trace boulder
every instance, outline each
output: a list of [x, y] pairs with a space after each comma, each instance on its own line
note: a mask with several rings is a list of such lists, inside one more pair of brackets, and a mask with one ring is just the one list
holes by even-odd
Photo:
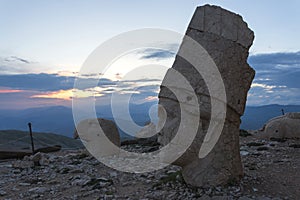
[[[247, 95], [256, 72], [247, 64], [248, 52], [254, 38], [254, 34], [240, 16], [216, 6], [205, 5], [197, 8], [187, 29], [186, 34], [204, 48], [213, 60], [219, 71], [225, 87], [226, 97], [225, 102], [215, 97], [209, 91], [205, 81], [206, 75], [211, 80], [215, 79], [214, 74], [210, 74], [209, 68], [207, 74], [200, 74], [190, 62], [180, 56], [180, 51], [187, 51], [194, 54], [196, 50], [186, 46], [187, 43], [184, 38], [172, 67], [165, 76], [163, 83], [167, 80], [173, 80], [174, 86], [172, 90], [162, 84], [159, 96], [159, 124], [164, 124], [159, 134], [158, 140], [163, 146], [167, 145], [176, 136], [181, 121], [186, 121], [184, 127], [187, 135], [190, 130], [190, 125], [197, 122], [200, 126], [196, 130], [196, 136], [189, 147], [173, 164], [180, 165], [183, 169], [182, 174], [185, 181], [194, 186], [213, 186], [225, 184], [236, 181], [239, 181], [243, 174], [243, 170], [240, 156], [239, 145], [239, 134], [240, 118], [244, 112]], [[212, 101], [216, 102], [220, 105], [224, 105], [226, 109], [225, 120], [224, 126], [216, 143], [206, 156], [203, 157], [199, 156], [200, 147], [214, 138], [205, 138], [211, 120], [218, 125], [219, 121], [211, 117]], [[180, 88], [173, 77], [172, 69], [183, 75], [192, 87], [193, 90], [188, 91]], [[187, 95], [185, 99], [181, 97], [195, 92], [199, 106], [194, 107], [189, 103], [194, 99]], [[182, 106], [188, 108], [185, 114], [188, 116], [189, 120], [181, 119]], [[196, 56], [189, 59], [193, 60], [201, 60], [203, 55], [200, 51]], [[200, 110], [200, 118], [194, 114], [195, 110]], [[180, 98], [174, 95], [173, 90], [178, 91]]]
[[261, 134], [262, 137], [267, 139], [274, 138], [281, 138], [279, 139], [288, 138], [300, 138], [300, 113], [287, 113], [287, 114], [272, 119], [267, 122], [264, 126], [263, 130]]
[[[87, 119], [82, 121], [78, 123], [74, 132], [74, 137], [75, 139], [79, 137], [80, 135], [80, 138], [87, 148], [88, 147], [89, 151], [94, 150], [100, 153], [96, 155], [102, 155], [100, 156], [109, 155], [113, 155], [119, 152], [118, 150], [121, 145], [121, 142], [119, 133], [116, 124], [112, 121], [105, 119], [100, 118], [96, 119]], [[105, 135], [101, 134], [100, 126], [101, 128]], [[115, 145], [111, 145], [111, 143], [113, 144]], [[80, 134], [77, 133], [79, 132]]]
[[138, 138], [148, 138], [153, 136], [156, 135], [156, 125], [154, 123], [150, 122], [150, 123], [144, 126], [141, 130], [136, 133], [135, 137]]
[[29, 157], [29, 160], [33, 161], [35, 164], [35, 166], [48, 166], [50, 162], [49, 159], [49, 155], [48, 155], [44, 153], [39, 152]]

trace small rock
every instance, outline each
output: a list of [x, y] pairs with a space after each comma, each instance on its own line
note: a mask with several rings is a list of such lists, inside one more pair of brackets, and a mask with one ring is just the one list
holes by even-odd
[[22, 186], [30, 186], [32, 184], [28, 183], [20, 183], [17, 185]]
[[227, 196], [214, 196], [210, 199], [213, 200], [231, 200], [234, 198]]
[[47, 156], [48, 155], [40, 152], [39, 152], [35, 154], [29, 158], [30, 160], [34, 162], [35, 166], [48, 166], [50, 163], [49, 157]]
[[32, 188], [28, 190], [28, 192], [33, 193], [42, 194], [49, 191], [49, 189], [45, 187], [34, 187], [36, 188]]
[[246, 144], [248, 145], [247, 146], [251, 147], [254, 146], [263, 146], [264, 144], [265, 143], [255, 142], [250, 142]]
[[68, 172], [73, 173], [83, 173], [85, 171], [79, 168], [76, 169], [71, 170]]
[[172, 174], [178, 172], [175, 170], [169, 170], [165, 173], [170, 174]]
[[272, 141], [281, 142], [282, 143], [287, 141], [287, 139], [283, 138], [277, 138], [271, 137], [270, 140]]
[[253, 200], [251, 198], [244, 196], [242, 197], [241, 197], [237, 200]]
[[87, 184], [90, 180], [84, 179], [77, 179], [72, 182], [71, 183], [72, 186], [83, 186]]
[[0, 190], [0, 196], [5, 196], [7, 194], [4, 190]]
[[42, 154], [39, 152], [35, 154], [30, 157], [31, 160], [35, 163], [39, 163], [39, 161], [42, 157]]
[[246, 156], [249, 155], [249, 152], [247, 151], [242, 150], [244, 151], [240, 151], [240, 155], [242, 156]]
[[244, 137], [252, 136], [252, 134], [245, 130], [241, 129], [240, 128], [239, 136]]
[[117, 172], [114, 171], [109, 173], [110, 177], [117, 177]]
[[300, 144], [293, 144], [289, 145], [289, 147], [294, 148], [300, 148]]
[[199, 200], [211, 200], [211, 199], [208, 195], [205, 195], [201, 196]]
[[272, 200], [268, 197], [258, 197], [255, 199], [260, 200]]
[[259, 147], [258, 146], [257, 151], [264, 151], [269, 150], [269, 148], [265, 146], [261, 146], [263, 147]]
[[16, 160], [18, 161], [14, 161], [12, 164], [13, 169], [14, 168], [21, 169], [31, 168], [34, 167], [34, 162], [32, 161]]
[[50, 163], [49, 159], [45, 157], [42, 157], [39, 161], [39, 165], [44, 166], [48, 166]]
[[18, 174], [21, 173], [21, 170], [19, 169], [14, 169], [16, 170], [12, 170], [13, 175], [14, 174]]

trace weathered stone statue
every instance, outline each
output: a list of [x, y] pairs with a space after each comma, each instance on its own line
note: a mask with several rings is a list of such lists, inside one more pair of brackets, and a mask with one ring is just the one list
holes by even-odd
[[[254, 38], [254, 34], [240, 16], [216, 6], [205, 5], [197, 8], [185, 34], [199, 43], [208, 53], [216, 65], [220, 73], [224, 83], [227, 98], [226, 102], [219, 102], [226, 105], [226, 116], [224, 126], [220, 136], [210, 153], [203, 158], [199, 158], [199, 151], [207, 131], [211, 117], [211, 95], [205, 82], [202, 74], [198, 73], [191, 64], [181, 57], [177, 55], [174, 63], [172, 67], [186, 78], [193, 88], [199, 101], [200, 109], [199, 127], [195, 138], [188, 150], [179, 158], [173, 163], [183, 168], [182, 173], [185, 181], [190, 184], [196, 186], [213, 186], [225, 184], [235, 181], [239, 181], [243, 174], [243, 170], [239, 150], [239, 135], [240, 117], [243, 115], [248, 91], [255, 74], [255, 71], [247, 64], [248, 52]], [[159, 134], [158, 140], [163, 146], [168, 144], [172, 138], [176, 135], [180, 121], [180, 103], [184, 103], [175, 98], [171, 91], [166, 87], [162, 85], [159, 95], [159, 104], [165, 109], [167, 116], [166, 122]], [[168, 70], [165, 79], [172, 75]], [[185, 47], [185, 42], [183, 42], [179, 50]], [[161, 113], [159, 109], [159, 117], [161, 118]]]
[[260, 138], [268, 139], [273, 138], [283, 139], [286, 138], [300, 138], [300, 113], [295, 112], [293, 113], [288, 113], [282, 116], [276, 117], [272, 119], [271, 119], [264, 125], [263, 130], [259, 135]]
[[[119, 153], [119, 152], [118, 148], [121, 146], [121, 142], [119, 133], [116, 125], [113, 121], [101, 118], [96, 118], [98, 119], [86, 119], [82, 121], [79, 122], [74, 132], [74, 139], [77, 139], [80, 135], [80, 139], [85, 143], [87, 148], [89, 148], [93, 150], [100, 151], [100, 153], [98, 154], [94, 152], [96, 155], [114, 155]], [[111, 146], [106, 139], [107, 138], [111, 142], [116, 146]], [[100, 126], [101, 128], [105, 135], [101, 134], [100, 130]], [[98, 148], [101, 147], [100, 149]]]

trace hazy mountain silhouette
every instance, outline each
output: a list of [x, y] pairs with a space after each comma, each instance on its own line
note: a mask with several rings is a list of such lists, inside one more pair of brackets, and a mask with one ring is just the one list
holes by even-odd
[[0, 130], [12, 129], [23, 130], [28, 130], [28, 125], [27, 127], [28, 121], [32, 123], [34, 131], [45, 132], [56, 133], [67, 136], [71, 136], [74, 129], [74, 124], [72, 116], [72, 109], [62, 106], [56, 106], [52, 107], [33, 108], [22, 110], [15, 111], [7, 110], [0, 110]]
[[300, 105], [282, 105], [272, 104], [274, 105], [257, 106], [259, 107], [250, 106], [246, 107], [246, 109], [244, 115], [242, 118], [241, 128], [243, 129], [250, 130], [256, 130], [262, 128], [263, 126], [269, 119], [282, 115], [282, 111], [281, 110], [283, 109], [285, 113], [292, 112], [300, 112]]
[[[33, 134], [33, 138], [34, 144], [36, 149], [45, 147], [50, 146], [59, 145], [64, 149], [74, 149], [83, 148], [83, 144], [78, 140], [73, 139], [68, 137], [51, 133], [46, 133], [34, 132]], [[12, 150], [16, 151], [19, 150], [31, 150], [31, 141], [28, 132], [16, 130], [6, 130], [4, 131], [0, 131], [0, 136], [1, 140], [0, 145], [0, 150]]]
[[[22, 110], [0, 110], [0, 130], [7, 130], [11, 129], [20, 130], [28, 130], [27, 122], [31, 122], [34, 131], [42, 132], [57, 133], [65, 136], [72, 137], [75, 127], [71, 108], [62, 106], [55, 106], [51, 107], [47, 107], [33, 108]], [[130, 113], [133, 119], [137, 124], [142, 125], [146, 122], [150, 120], [148, 113], [149, 108], [156, 103], [151, 101], [150, 103], [138, 104], [129, 104]], [[98, 117], [104, 118], [112, 120], [114, 119], [111, 109], [111, 105], [105, 105], [103, 106], [97, 106], [96, 109]], [[121, 130], [119, 130], [123, 137], [125, 136], [125, 133]], [[124, 118], [123, 120], [128, 120]]]
[[[75, 127], [72, 114], [72, 108], [61, 106], [55, 106], [53, 107], [32, 108], [23, 110], [0, 110], [0, 130], [6, 130], [10, 129], [21, 130], [28, 130], [27, 123], [31, 122], [33, 126], [33, 131], [55, 133], [66, 136], [72, 137]], [[267, 105], [256, 107], [250, 106], [246, 107], [245, 113], [242, 119], [241, 129], [254, 130], [259, 129], [271, 118], [281, 115], [281, 108], [286, 112], [300, 112], [300, 105], [290, 105], [286, 106], [280, 105]], [[143, 126], [146, 122], [150, 121], [150, 117], [148, 113], [151, 106], [155, 105], [158, 102], [148, 102], [143, 104], [130, 104], [129, 108], [132, 119], [139, 125]], [[96, 109], [98, 117], [114, 120], [110, 105], [106, 105], [102, 106], [97, 106]], [[119, 130], [123, 138], [127, 135], [121, 130]], [[129, 119], [123, 118], [121, 113], [121, 120], [127, 120]]]

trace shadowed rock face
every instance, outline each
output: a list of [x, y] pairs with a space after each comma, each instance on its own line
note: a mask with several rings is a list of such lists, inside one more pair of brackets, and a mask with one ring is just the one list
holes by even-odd
[[[247, 93], [250, 88], [255, 72], [247, 63], [248, 51], [254, 39], [254, 34], [240, 16], [216, 6], [205, 5], [197, 8], [185, 34], [199, 43], [208, 53], [215, 63], [220, 73], [224, 83], [226, 94], [227, 102], [222, 102], [218, 100], [220, 104], [225, 104], [227, 108], [225, 122], [222, 132], [215, 146], [206, 157], [200, 159], [198, 155], [209, 125], [211, 118], [211, 99], [213, 94], [209, 93], [208, 88], [203, 77], [191, 64], [181, 57], [177, 55], [174, 63], [172, 67], [186, 78], [193, 88], [197, 96], [200, 110], [200, 118], [194, 120], [199, 120], [199, 127], [196, 136], [188, 150], [178, 159], [173, 163], [183, 167], [183, 176], [185, 181], [190, 184], [196, 186], [217, 185], [226, 184], [233, 181], [237, 181], [242, 177], [243, 173], [242, 165], [239, 150], [239, 134], [240, 118], [244, 112], [247, 95]], [[165, 124], [159, 135], [159, 142], [163, 145], [168, 144], [175, 136], [181, 120], [180, 105], [187, 102], [180, 102], [168, 88], [161, 86], [159, 97], [159, 104], [164, 107], [167, 117]], [[173, 75], [168, 71], [164, 80], [169, 78]], [[185, 48], [185, 42], [183, 42], [179, 50]], [[159, 110], [160, 121], [163, 117]]]

